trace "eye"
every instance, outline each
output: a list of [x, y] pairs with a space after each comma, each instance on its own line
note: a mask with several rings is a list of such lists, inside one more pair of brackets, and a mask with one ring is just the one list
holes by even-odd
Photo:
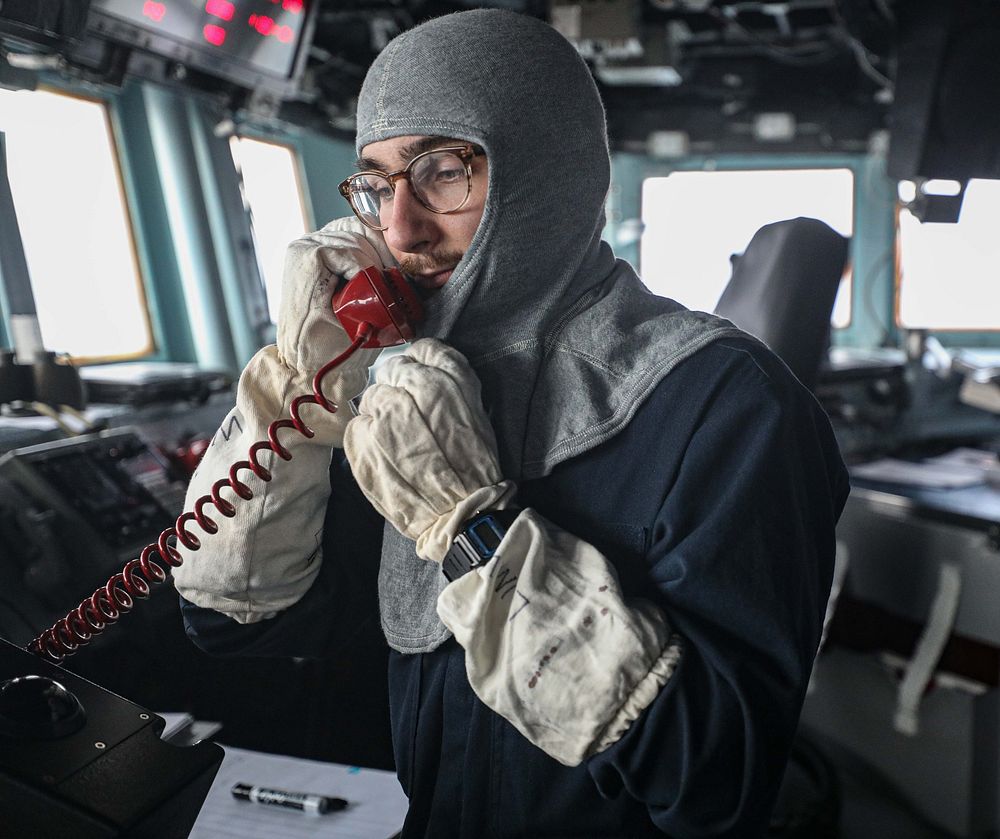
[[449, 152], [435, 152], [428, 155], [418, 161], [412, 173], [412, 179], [424, 186], [432, 188], [451, 185], [465, 179], [465, 169], [461, 159]]
[[464, 176], [464, 166], [461, 160], [457, 157], [451, 154], [441, 155], [435, 162], [434, 172], [436, 179], [441, 179], [448, 180]]
[[357, 193], [375, 202], [391, 201], [393, 197], [393, 191], [391, 186], [388, 181], [383, 178], [376, 176], [367, 176], [354, 182], [354, 188]]
[[434, 179], [437, 183], [448, 184], [463, 179], [465, 174], [463, 168], [446, 165], [439, 169], [435, 174]]

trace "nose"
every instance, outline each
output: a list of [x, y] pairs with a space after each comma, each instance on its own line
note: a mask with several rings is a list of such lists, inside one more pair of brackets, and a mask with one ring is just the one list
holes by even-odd
[[396, 183], [388, 226], [383, 235], [386, 243], [391, 249], [405, 253], [416, 254], [431, 250], [435, 244], [435, 235], [434, 214], [425, 208], [415, 197], [408, 181], [401, 179]]

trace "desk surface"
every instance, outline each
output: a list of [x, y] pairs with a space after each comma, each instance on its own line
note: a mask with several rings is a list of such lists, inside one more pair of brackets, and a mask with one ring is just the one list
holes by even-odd
[[914, 515], [964, 527], [968, 527], [989, 532], [1000, 527], [1000, 489], [984, 484], [960, 488], [934, 489], [865, 480], [852, 479], [852, 494], [860, 498], [902, 509]]
[[[396, 835], [402, 826], [408, 807], [408, 802], [394, 773], [385, 771], [263, 753], [225, 746], [226, 755], [190, 835], [190, 839], [371, 839], [387, 839]], [[350, 803], [346, 809], [321, 815], [237, 800], [229, 792], [236, 782], [290, 791], [317, 793], [346, 799]]]

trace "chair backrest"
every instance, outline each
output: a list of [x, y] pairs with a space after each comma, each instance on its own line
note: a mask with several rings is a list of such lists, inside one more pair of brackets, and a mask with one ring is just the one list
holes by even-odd
[[732, 276], [715, 309], [715, 313], [730, 320], [739, 327], [761, 339], [786, 363], [804, 385], [813, 389], [829, 343], [830, 320], [837, 291], [848, 259], [848, 240], [820, 220], [800, 217], [765, 225], [754, 235], [743, 254], [735, 258]]

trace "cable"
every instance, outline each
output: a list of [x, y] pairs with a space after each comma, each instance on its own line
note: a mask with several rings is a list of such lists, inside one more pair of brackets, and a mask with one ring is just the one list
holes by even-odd
[[[852, 33], [836, 2], [829, 7], [840, 32], [845, 39], [854, 56], [859, 68], [866, 76], [891, 92], [894, 90], [894, 81], [876, 68], [872, 60], [872, 54], [859, 38]], [[876, 0], [879, 10], [887, 22], [892, 23], [895, 18], [881, 0]]]
[[732, 15], [728, 14], [713, 6], [706, 9], [706, 13], [724, 26], [735, 28], [749, 40], [755, 43], [768, 56], [779, 62], [794, 66], [807, 66], [824, 64], [843, 51], [837, 46], [828, 47], [806, 55], [802, 55], [792, 50], [778, 47], [766, 40], [760, 35], [739, 22]]
[[[32, 401], [27, 405], [37, 413], [53, 420], [66, 436], [70, 437], [79, 436], [96, 430], [97, 426], [82, 413], [70, 405], [60, 404], [57, 408], [45, 403], [37, 401]], [[78, 430], [73, 428], [65, 422], [63, 415], [69, 415], [82, 424], [82, 429]]]
[[206, 535], [216, 534], [219, 525], [204, 512], [205, 505], [212, 504], [220, 515], [230, 518], [236, 515], [236, 505], [221, 496], [221, 491], [228, 487], [240, 499], [247, 500], [253, 497], [253, 490], [239, 478], [240, 471], [249, 470], [262, 481], [269, 482], [274, 475], [257, 460], [261, 452], [268, 451], [287, 461], [293, 456], [278, 440], [278, 431], [290, 427], [309, 439], [316, 433], [301, 420], [300, 407], [312, 403], [333, 414], [339, 408], [322, 394], [322, 379], [331, 371], [345, 361], [367, 342], [375, 329], [369, 324], [365, 324], [346, 351], [319, 368], [312, 381], [312, 393], [294, 397], [289, 410], [290, 418], [275, 419], [268, 427], [266, 440], [257, 441], [249, 447], [247, 459], [231, 464], [227, 477], [215, 481], [210, 492], [194, 501], [193, 511], [183, 511], [173, 526], [162, 530], [156, 541], [143, 548], [139, 557], [128, 562], [101, 587], [27, 645], [30, 652], [58, 663], [85, 645], [134, 607], [135, 600], [148, 598], [152, 585], [163, 583], [168, 578], [164, 567], [179, 567], [183, 560], [176, 546], [178, 542], [191, 551], [199, 550], [202, 542], [185, 527], [194, 520]]
[[77, 436], [81, 433], [72, 428], [64, 422], [59, 412], [54, 408], [48, 404], [36, 401], [29, 402], [30, 408], [36, 412], [53, 420], [66, 436], [71, 437]]
[[857, 39], [852, 36], [848, 35], [848, 43], [857, 61], [859, 67], [864, 74], [881, 86], [891, 91], [895, 90], [893, 81], [879, 71], [873, 64], [867, 49]]
[[59, 404], [58, 409], [61, 413], [71, 415], [83, 425], [86, 433], [97, 429], [97, 424], [87, 418], [85, 414], [70, 405], [64, 404]]

